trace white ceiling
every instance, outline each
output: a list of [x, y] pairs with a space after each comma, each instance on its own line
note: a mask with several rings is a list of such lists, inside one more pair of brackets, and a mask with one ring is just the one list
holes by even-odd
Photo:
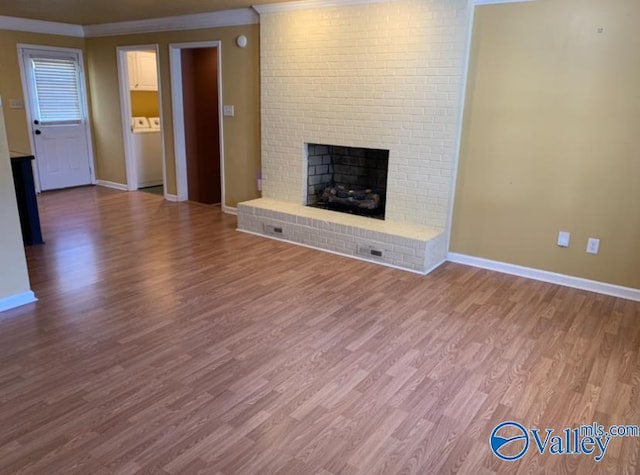
[[156, 18], [243, 8], [270, 3], [280, 3], [288, 0], [0, 0], [0, 15], [5, 16], [87, 25]]

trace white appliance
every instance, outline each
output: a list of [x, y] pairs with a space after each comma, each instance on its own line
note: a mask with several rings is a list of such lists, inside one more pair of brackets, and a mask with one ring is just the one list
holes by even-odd
[[158, 121], [158, 127], [151, 127], [149, 120], [145, 117], [132, 117], [132, 124], [131, 141], [132, 147], [131, 151], [135, 161], [137, 174], [137, 187], [140, 188], [163, 185], [162, 162], [161, 134]]
[[160, 118], [158, 117], [149, 117], [148, 119], [150, 128], [154, 129], [155, 130], [160, 130]]
[[150, 124], [147, 118], [145, 117], [133, 117], [132, 120], [132, 131], [136, 131], [148, 129], [150, 128]]

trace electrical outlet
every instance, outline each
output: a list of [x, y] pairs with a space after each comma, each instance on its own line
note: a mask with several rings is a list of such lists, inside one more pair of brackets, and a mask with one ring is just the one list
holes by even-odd
[[233, 105], [224, 105], [223, 108], [223, 115], [227, 117], [234, 117], [235, 115], [235, 109]]
[[559, 231], [557, 245], [560, 247], [568, 247], [570, 243], [570, 232], [563, 231]]
[[599, 248], [600, 240], [595, 238], [589, 238], [588, 241], [587, 245], [586, 252], [592, 254], [598, 254], [599, 250]]

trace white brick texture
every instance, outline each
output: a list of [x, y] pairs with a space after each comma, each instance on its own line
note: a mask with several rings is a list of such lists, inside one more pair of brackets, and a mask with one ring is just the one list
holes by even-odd
[[263, 197], [301, 204], [307, 199], [305, 143], [317, 143], [390, 150], [386, 214], [386, 221], [445, 228], [452, 192], [452, 178], [460, 105], [464, 52], [469, 9], [467, 0], [406, 0], [393, 2], [270, 13], [261, 15], [261, 68]]
[[[271, 237], [368, 261], [424, 274], [443, 262], [446, 258], [446, 237], [443, 231], [431, 230], [426, 237], [421, 231], [417, 236], [405, 235], [398, 235], [395, 231], [373, 230], [357, 226], [357, 222], [367, 218], [349, 216], [340, 220], [344, 222], [354, 221], [354, 225], [331, 222], [330, 218], [338, 213], [316, 209], [307, 216], [301, 215], [309, 212], [271, 202], [269, 207], [263, 206], [269, 199], [261, 199], [238, 204], [238, 229], [245, 232]], [[378, 258], [371, 255], [370, 249], [378, 250], [383, 254]], [[280, 229], [277, 234], [268, 230], [269, 226]]]

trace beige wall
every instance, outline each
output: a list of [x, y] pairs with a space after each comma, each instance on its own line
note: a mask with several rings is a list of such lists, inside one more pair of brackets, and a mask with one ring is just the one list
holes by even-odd
[[29, 130], [27, 122], [25, 109], [9, 109], [9, 101], [12, 99], [25, 100], [23, 93], [19, 67], [17, 43], [42, 46], [52, 46], [84, 49], [84, 39], [51, 35], [0, 30], [0, 95], [3, 99], [4, 107], [4, 114], [9, 145], [11, 150], [32, 153], [29, 141]]
[[159, 97], [157, 92], [153, 91], [131, 91], [130, 95], [131, 99], [132, 117], [159, 117]]
[[0, 281], [0, 300], [30, 291], [30, 286], [19, 220], [13, 179], [9, 157], [9, 150], [5, 130], [4, 116], [0, 113], [0, 223], [2, 223], [2, 232], [0, 232]]
[[[477, 7], [453, 224], [451, 251], [640, 289], [640, 144], [637, 137], [640, 129], [640, 36], [637, 32], [637, 20], [640, 16], [640, 3], [635, 0], [543, 0], [531, 3]], [[600, 253], [592, 256], [584, 252], [588, 236], [601, 238]], [[571, 247], [564, 249], [556, 246], [558, 230], [571, 231]]]
[[[239, 202], [257, 197], [256, 178], [260, 168], [260, 108], [259, 85], [259, 25], [244, 26], [186, 31], [157, 33], [86, 39], [87, 57], [93, 113], [93, 125], [98, 179], [126, 184], [126, 177], [117, 71], [116, 46], [159, 44], [160, 85], [162, 92], [163, 123], [167, 170], [167, 184], [169, 193], [176, 194], [175, 164], [173, 138], [169, 52], [169, 43], [221, 40], [222, 46], [222, 79], [223, 103], [235, 105], [235, 118], [224, 117], [224, 133], [226, 204], [233, 207]], [[235, 38], [242, 34], [248, 37], [248, 46], [244, 49], [235, 47]]]

